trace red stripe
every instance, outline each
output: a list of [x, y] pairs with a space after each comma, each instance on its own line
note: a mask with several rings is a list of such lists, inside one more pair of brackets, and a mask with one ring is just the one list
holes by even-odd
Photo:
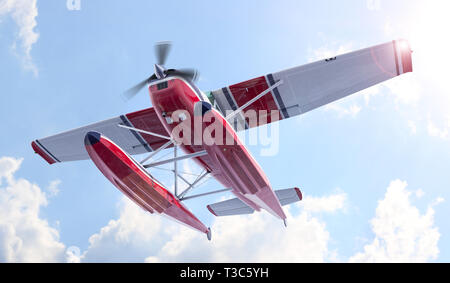
[[412, 66], [412, 58], [411, 54], [412, 52], [409, 45], [408, 41], [404, 40], [401, 42], [406, 44], [404, 45], [408, 47], [406, 48], [402, 48], [401, 52], [402, 64], [403, 69], [403, 73], [411, 72], [413, 71]]
[[[266, 80], [264, 76], [259, 77], [233, 85], [229, 86], [229, 88], [238, 106], [241, 106], [264, 91], [269, 88]], [[268, 111], [267, 123], [272, 123], [271, 119], [270, 110], [278, 110], [278, 107], [271, 93], [268, 93], [247, 107], [244, 111], [255, 110], [259, 119], [259, 111], [261, 110]], [[278, 120], [282, 119], [281, 115], [279, 114]], [[259, 126], [260, 121], [257, 121]], [[251, 127], [252, 125], [248, 125]]]
[[207, 209], [215, 216], [217, 217], [217, 215], [212, 209], [209, 204], [208, 206], [207, 204]]
[[56, 162], [56, 161], [47, 154], [33, 141], [31, 144], [32, 148], [34, 149], [35, 153], [39, 154], [40, 156], [50, 164], [52, 164]]
[[302, 200], [302, 194], [299, 188], [295, 188], [295, 190], [299, 198], [299, 200]]

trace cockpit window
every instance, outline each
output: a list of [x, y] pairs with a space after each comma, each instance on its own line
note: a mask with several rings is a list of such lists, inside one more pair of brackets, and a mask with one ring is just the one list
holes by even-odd
[[222, 111], [219, 107], [212, 92], [213, 91], [208, 91], [204, 92], [204, 93], [213, 107], [217, 110], [222, 113]]
[[208, 92], [204, 92], [209, 101], [212, 105], [215, 105], [215, 99], [212, 93], [212, 91], [206, 91]]

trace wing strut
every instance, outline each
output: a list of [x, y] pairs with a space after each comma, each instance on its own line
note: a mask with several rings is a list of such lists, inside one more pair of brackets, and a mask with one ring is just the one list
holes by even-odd
[[218, 190], [217, 190], [205, 193], [203, 193], [186, 197], [181, 197], [180, 200], [182, 201], [195, 198], [202, 197], [208, 195], [224, 192], [232, 190], [232, 188], [226, 188]]
[[[191, 199], [211, 194], [223, 192], [231, 190], [230, 188], [223, 189], [206, 193], [199, 194], [187, 197], [184, 196], [191, 190], [203, 179], [211, 172], [206, 172], [198, 176], [198, 178], [192, 183], [190, 183], [178, 173], [177, 161], [201, 156], [209, 154], [205, 150], [181, 156], [177, 156], [177, 145], [175, 141], [170, 137], [165, 136], [151, 132], [136, 128], [119, 124], [116, 126], [123, 128], [169, 140], [169, 141], [154, 151], [145, 158], [140, 162], [144, 168], [150, 168], [169, 163], [174, 163], [174, 169], [172, 170], [174, 174], [174, 192], [175, 196], [181, 200]], [[163, 150], [173, 144], [174, 146], [174, 154], [173, 158], [155, 162], [143, 165], [144, 163]], [[228, 116], [232, 117], [244, 109], [249, 105], [278, 86], [283, 82], [281, 80], [275, 84], [242, 106], [233, 113]], [[180, 194], [178, 194], [178, 178], [180, 178], [189, 186]]]
[[151, 153], [139, 163], [143, 164], [147, 161], [152, 157], [169, 146], [173, 143], [175, 142], [172, 140], [169, 141]]
[[177, 156], [173, 158], [168, 159], [161, 161], [150, 163], [142, 166], [145, 168], [148, 168], [156, 166], [173, 162], [191, 158], [203, 156], [208, 154], [205, 149], [204, 151], [200, 151], [193, 153], [180, 156]]
[[151, 132], [140, 129], [134, 128], [135, 127], [130, 127], [120, 124], [119, 124], [116, 126], [123, 128], [138, 132], [150, 135], [161, 138], [169, 140], [171, 140], [171, 138], [167, 136], [166, 136]]
[[177, 161], [177, 146], [174, 146], [174, 179], [174, 193], [178, 198], [178, 178]]
[[193, 183], [189, 185], [189, 187], [182, 192], [179, 197], [182, 201], [183, 198], [196, 184], [209, 174], [209, 172], [205, 172], [205, 173], [199, 176]]

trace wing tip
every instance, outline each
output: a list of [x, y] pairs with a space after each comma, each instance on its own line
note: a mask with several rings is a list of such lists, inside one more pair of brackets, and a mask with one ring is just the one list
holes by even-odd
[[412, 52], [411, 46], [408, 40], [400, 38], [395, 41], [398, 43], [398, 48], [400, 52], [401, 61], [402, 63], [403, 73], [413, 72], [412, 59]]
[[205, 206], [207, 207], [207, 208], [210, 212], [211, 213], [215, 216], [217, 217], [217, 215], [211, 207], [210, 205]]
[[55, 160], [43, 150], [39, 144], [38, 140], [36, 140], [31, 142], [31, 145], [35, 153], [39, 155], [46, 161], [51, 165], [52, 164], [56, 163], [56, 160]]
[[297, 187], [294, 188], [297, 194], [300, 201], [302, 200], [302, 194], [301, 190]]

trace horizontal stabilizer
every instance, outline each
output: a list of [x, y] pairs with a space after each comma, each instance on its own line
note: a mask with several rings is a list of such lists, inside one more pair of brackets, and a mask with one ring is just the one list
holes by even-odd
[[[215, 216], [226, 216], [233, 215], [252, 214], [255, 210], [237, 198], [227, 200], [209, 205], [207, 205], [208, 210]], [[280, 202], [281, 205], [286, 205], [302, 200], [302, 194], [298, 188], [290, 188], [288, 189], [276, 190], [275, 193]]]
[[250, 214], [254, 212], [254, 209], [248, 206], [238, 198], [234, 198], [228, 200], [208, 205], [207, 206], [208, 210], [213, 214], [216, 216], [241, 215], [242, 214]]
[[281, 205], [283, 206], [302, 200], [302, 196], [301, 191], [297, 188], [292, 188], [288, 189], [276, 190], [275, 193], [280, 202]]

